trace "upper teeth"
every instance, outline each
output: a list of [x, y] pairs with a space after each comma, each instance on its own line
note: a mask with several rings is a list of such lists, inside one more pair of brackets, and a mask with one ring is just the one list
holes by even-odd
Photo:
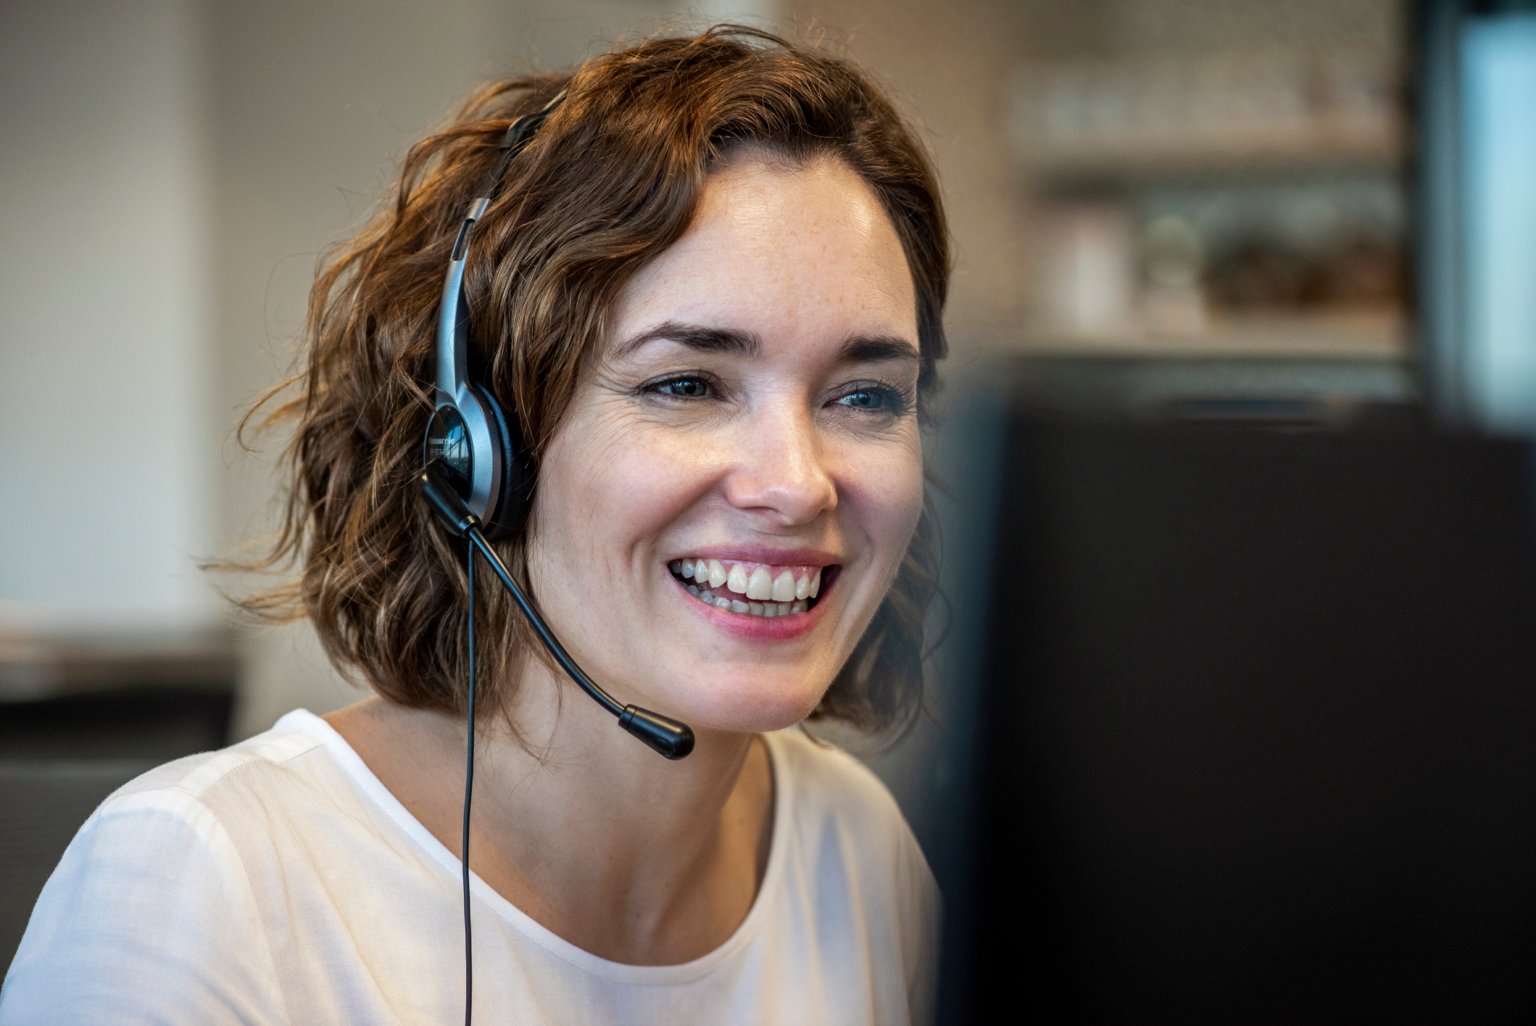
[[821, 584], [821, 568], [779, 569], [776, 574], [769, 566], [735, 563], [726, 564], [716, 559], [699, 558], [674, 561], [669, 566], [673, 573], [713, 589], [723, 586], [731, 592], [759, 601], [790, 602], [818, 597]]

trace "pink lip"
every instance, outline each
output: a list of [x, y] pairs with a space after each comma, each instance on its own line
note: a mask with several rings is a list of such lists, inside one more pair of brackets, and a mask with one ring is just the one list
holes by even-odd
[[818, 623], [826, 603], [819, 602], [803, 613], [795, 613], [771, 618], [737, 613], [704, 603], [691, 595], [679, 584], [679, 595], [697, 615], [704, 617], [710, 624], [728, 633], [744, 638], [769, 641], [793, 639], [809, 633]]

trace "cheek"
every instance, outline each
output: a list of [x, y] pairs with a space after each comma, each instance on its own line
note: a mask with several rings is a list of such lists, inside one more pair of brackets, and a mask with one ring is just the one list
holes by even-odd
[[632, 423], [586, 424], [578, 422], [552, 439], [541, 468], [533, 509], [531, 538], [535, 548], [561, 549], [565, 559], [571, 550], [579, 550], [582, 560], [616, 564], [627, 563], [627, 540], [638, 539], [671, 520], [689, 502], [690, 487], [699, 475], [692, 464], [698, 462], [697, 455], [666, 444]]
[[924, 498], [923, 464], [920, 449], [915, 447], [890, 459], [866, 463], [867, 472], [860, 474], [849, 498], [857, 504], [871, 540], [879, 553], [879, 560], [888, 567], [888, 574], [893, 578], [921, 517]]
[[591, 458], [573, 438], [567, 424], [558, 429], [540, 461], [529, 522], [529, 570], [536, 578], [569, 561], [577, 539], [589, 538], [602, 527], [596, 515], [604, 506], [596, 492], [606, 478], [591, 468]]
[[898, 562], [907, 549], [920, 520], [924, 506], [925, 486], [922, 463], [919, 459], [903, 492], [899, 506], [893, 513], [900, 539], [898, 550]]

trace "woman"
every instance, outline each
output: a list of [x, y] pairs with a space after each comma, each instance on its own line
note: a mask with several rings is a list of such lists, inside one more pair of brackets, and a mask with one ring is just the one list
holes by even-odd
[[[916, 141], [868, 79], [844, 64], [755, 33], [731, 30], [650, 42], [589, 61], [570, 76], [539, 76], [494, 85], [408, 156], [396, 202], [324, 267], [312, 296], [307, 361], [281, 414], [297, 420], [287, 525], [270, 562], [297, 561], [295, 585], [250, 606], [310, 616], [336, 663], [377, 695], [322, 719], [301, 711], [235, 748], [164, 766], [113, 795], [83, 828], [40, 900], [0, 1005], [4, 1022], [447, 1022], [466, 1006], [465, 922], [472, 920], [473, 1012], [481, 1022], [911, 1022], [927, 1017], [931, 995], [937, 900], [930, 871], [888, 793], [852, 758], [785, 728], [823, 717], [877, 729], [909, 723], [920, 695], [921, 614], [932, 584], [919, 425], [944, 348], [940, 316], [948, 275], [945, 227], [932, 175]], [[610, 714], [578, 692], [495, 581], [474, 587], [471, 651], [466, 548], [423, 501], [418, 484], [427, 461], [501, 539], [495, 546], [575, 663], [619, 698], [688, 724], [694, 750], [671, 761], [614, 729]], [[456, 407], [499, 400], [506, 408], [508, 454], [490, 500], [457, 455]], [[470, 671], [474, 672], [473, 802], [464, 801]], [[475, 873], [460, 913], [460, 851]]]

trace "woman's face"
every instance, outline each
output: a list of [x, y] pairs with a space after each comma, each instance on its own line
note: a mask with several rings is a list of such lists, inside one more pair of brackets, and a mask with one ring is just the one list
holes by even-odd
[[541, 463], [529, 557], [531, 588], [556, 632], [580, 664], [619, 699], [679, 717], [697, 728], [759, 732], [794, 724], [813, 709], [865, 630], [893, 580], [920, 514], [923, 486], [916, 395], [919, 362], [914, 290], [899, 239], [873, 192], [846, 165], [824, 158], [794, 169], [747, 151], [710, 177], [690, 231], [638, 274], [620, 295], [606, 352], [586, 374]]

